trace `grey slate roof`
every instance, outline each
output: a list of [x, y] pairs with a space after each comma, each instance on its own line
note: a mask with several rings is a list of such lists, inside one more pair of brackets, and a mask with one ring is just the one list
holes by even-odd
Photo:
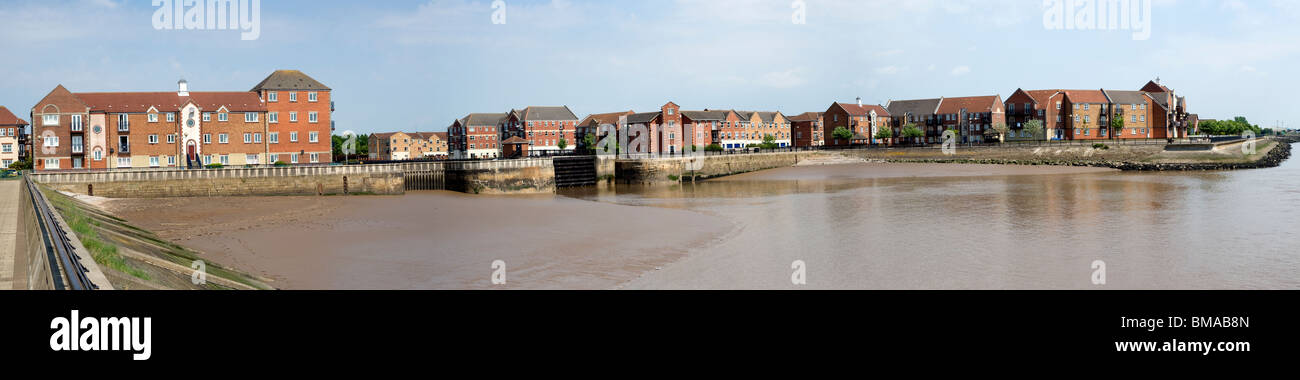
[[681, 115], [695, 121], [725, 121], [727, 115], [732, 111], [726, 110], [691, 111], [686, 111], [680, 111]]
[[1105, 90], [1103, 91], [1113, 104], [1122, 104], [1126, 105], [1135, 104], [1145, 104], [1147, 97], [1145, 92], [1139, 91], [1106, 90]]
[[535, 120], [550, 121], [570, 120], [577, 121], [578, 117], [566, 106], [532, 106], [519, 110], [512, 110], [511, 112], [517, 114], [520, 121], [531, 121]]
[[750, 122], [755, 112], [756, 111], [733, 111], [736, 112], [741, 120], [741, 122]]
[[756, 112], [759, 116], [763, 123], [773, 123], [775, 119], [775, 115], [779, 113], [779, 112]]
[[888, 102], [886, 109], [892, 115], [898, 117], [904, 117], [909, 113], [922, 120], [926, 117], [935, 114], [941, 102], [940, 98], [932, 99], [896, 100]]
[[250, 91], [254, 92], [262, 90], [307, 90], [330, 91], [331, 89], [307, 75], [297, 70], [277, 70], [271, 74]]
[[472, 113], [462, 119], [462, 124], [468, 126], [497, 126], [501, 124], [503, 120], [507, 117], [507, 113]]
[[627, 123], [632, 124], [644, 124], [652, 122], [656, 118], [660, 116], [661, 112], [651, 112], [647, 113], [638, 113], [627, 116]]

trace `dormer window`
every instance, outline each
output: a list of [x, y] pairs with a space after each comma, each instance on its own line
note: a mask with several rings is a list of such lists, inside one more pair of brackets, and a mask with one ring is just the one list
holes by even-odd
[[158, 115], [154, 113], [150, 113], [149, 115], [148, 113], [148, 122], [149, 122], [153, 123], [158, 122]]

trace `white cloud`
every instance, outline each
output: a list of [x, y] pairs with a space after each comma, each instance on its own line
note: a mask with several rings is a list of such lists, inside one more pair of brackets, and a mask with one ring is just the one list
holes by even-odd
[[875, 73], [883, 75], [893, 75], [897, 74], [905, 69], [892, 65], [890, 66], [880, 67], [875, 69]]
[[770, 72], [762, 76], [761, 84], [769, 87], [780, 88], [791, 88], [800, 86], [808, 83], [803, 74], [803, 68], [795, 68], [777, 72]]
[[970, 67], [962, 65], [964, 66], [958, 66], [951, 70], [950, 74], [954, 76], [961, 76], [970, 73], [971, 71]]

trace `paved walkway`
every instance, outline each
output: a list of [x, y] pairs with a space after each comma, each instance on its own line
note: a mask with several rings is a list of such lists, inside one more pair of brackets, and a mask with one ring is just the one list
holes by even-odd
[[17, 250], [16, 243], [18, 220], [18, 208], [21, 203], [19, 199], [21, 186], [23, 182], [18, 180], [2, 180], [0, 184], [0, 290], [8, 290], [13, 288], [14, 276], [15, 253]]

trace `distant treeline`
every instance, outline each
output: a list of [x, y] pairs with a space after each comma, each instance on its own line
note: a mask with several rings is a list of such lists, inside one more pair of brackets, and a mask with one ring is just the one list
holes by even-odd
[[1208, 120], [1200, 121], [1199, 125], [1199, 129], [1201, 133], [1212, 135], [1241, 135], [1245, 130], [1253, 131], [1256, 135], [1260, 135], [1266, 132], [1271, 132], [1271, 130], [1262, 129], [1257, 125], [1250, 124], [1245, 117], [1238, 116], [1231, 120]]

